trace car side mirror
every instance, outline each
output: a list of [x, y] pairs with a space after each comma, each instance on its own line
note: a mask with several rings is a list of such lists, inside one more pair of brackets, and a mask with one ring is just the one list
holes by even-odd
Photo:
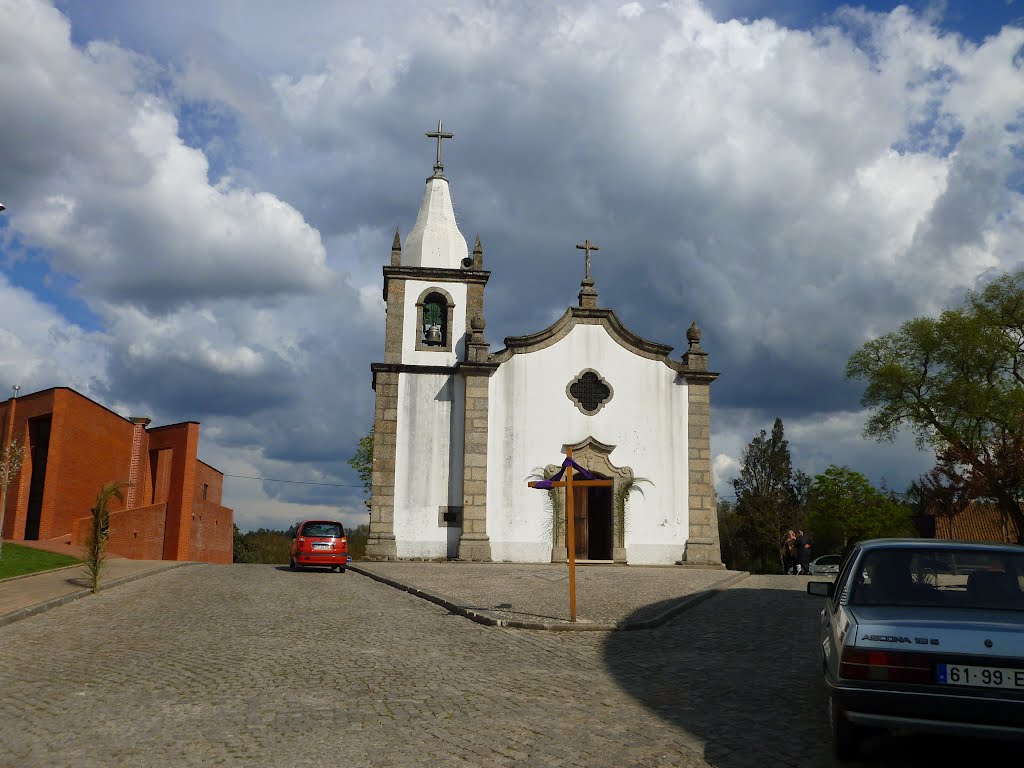
[[835, 590], [835, 582], [827, 582], [813, 581], [807, 583], [807, 594], [822, 597], [833, 597]]

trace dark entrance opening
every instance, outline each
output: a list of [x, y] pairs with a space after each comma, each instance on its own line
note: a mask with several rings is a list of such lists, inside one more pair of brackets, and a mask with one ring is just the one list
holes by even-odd
[[[612, 487], [582, 487], [576, 490], [573, 495], [574, 509], [575, 558], [583, 560], [612, 560], [613, 554]], [[595, 473], [598, 478], [605, 479]]]
[[589, 559], [596, 560], [611, 560], [613, 556], [612, 539], [612, 489], [608, 487], [590, 487], [588, 491], [588, 505], [589, 509], [588, 520], [588, 541]]
[[29, 432], [30, 454], [32, 467], [27, 508], [27, 513], [24, 536], [24, 540], [39, 540], [42, 504], [51, 426], [51, 416], [32, 418], [28, 422]]

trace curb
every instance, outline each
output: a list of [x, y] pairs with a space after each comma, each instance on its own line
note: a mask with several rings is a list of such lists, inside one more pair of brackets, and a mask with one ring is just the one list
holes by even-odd
[[[93, 594], [91, 589], [86, 588], [30, 606], [16, 610], [0, 616], [0, 628], [20, 620], [33, 616]], [[172, 565], [152, 569], [138, 573], [117, 578], [100, 585], [100, 591], [102, 591], [146, 577], [184, 566], [198, 565], [203, 563], [185, 561], [187, 562], [176, 562]], [[67, 570], [62, 568], [53, 570]]]
[[374, 580], [445, 608], [451, 612], [462, 616], [482, 625], [506, 628], [553, 631], [626, 631], [652, 629], [665, 623], [679, 614], [730, 588], [750, 576], [749, 572], [741, 572], [720, 580], [705, 590], [683, 597], [655, 616], [641, 621], [629, 621], [594, 623], [544, 622], [533, 622], [500, 618], [488, 612], [471, 608], [442, 597], [370, 572], [350, 563], [348, 569]]
[[0, 580], [0, 585], [28, 578], [46, 573], [52, 573], [81, 567], [85, 564], [82, 562], [68, 565], [50, 569], [12, 576]]

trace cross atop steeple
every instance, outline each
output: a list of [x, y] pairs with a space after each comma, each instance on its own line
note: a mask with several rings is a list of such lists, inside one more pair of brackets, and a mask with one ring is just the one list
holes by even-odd
[[590, 268], [591, 265], [590, 252], [600, 250], [599, 246], [592, 244], [588, 239], [582, 244], [577, 244], [575, 247], [586, 252], [585, 265], [585, 281], [591, 281]]
[[454, 134], [450, 132], [444, 132], [442, 121], [439, 119], [437, 130], [425, 133], [426, 136], [437, 140], [436, 157], [434, 168], [434, 174], [437, 178], [443, 176], [442, 149], [442, 143], [443, 139], [450, 139], [454, 138]]

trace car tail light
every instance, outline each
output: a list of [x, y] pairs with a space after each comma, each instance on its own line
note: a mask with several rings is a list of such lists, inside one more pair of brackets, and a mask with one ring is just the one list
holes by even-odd
[[935, 683], [934, 663], [927, 655], [895, 651], [845, 648], [842, 653], [839, 672], [840, 677], [848, 679], [928, 684]]
[[340, 550], [343, 551], [347, 551], [347, 537], [342, 537], [340, 540]]

